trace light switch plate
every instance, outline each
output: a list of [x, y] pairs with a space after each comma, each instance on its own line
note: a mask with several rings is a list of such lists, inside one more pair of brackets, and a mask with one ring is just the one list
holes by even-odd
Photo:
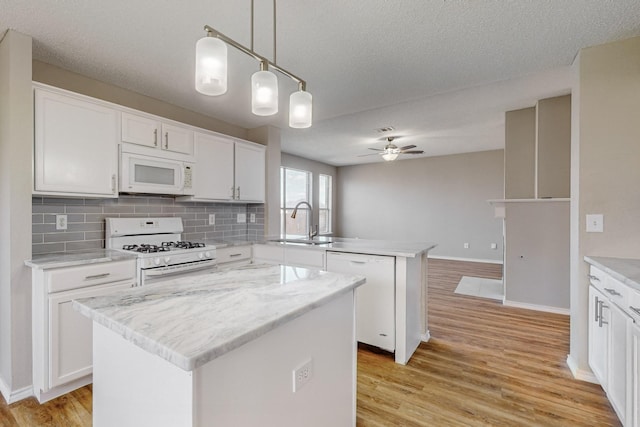
[[250, 216], [250, 223], [255, 223], [256, 221], [256, 215], [255, 213], [251, 213]]
[[238, 213], [237, 216], [237, 223], [246, 223], [246, 214], [244, 213]]
[[214, 225], [215, 223], [215, 214], [209, 214], [208, 224], [210, 225]]
[[586, 232], [603, 232], [603, 214], [586, 214]]

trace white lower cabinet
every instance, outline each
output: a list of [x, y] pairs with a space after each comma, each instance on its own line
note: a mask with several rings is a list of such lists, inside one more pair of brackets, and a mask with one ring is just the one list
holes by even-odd
[[327, 252], [327, 271], [341, 273], [362, 275], [366, 277], [366, 283], [356, 289], [356, 336], [358, 341], [390, 351], [395, 351], [395, 257], [385, 256], [356, 254], [336, 252]]
[[610, 401], [623, 425], [627, 425], [626, 420], [627, 414], [627, 325], [630, 317], [614, 304], [610, 304], [610, 311], [608, 367], [607, 393]]
[[226, 267], [238, 265], [251, 262], [252, 249], [250, 245], [244, 246], [231, 246], [216, 249], [216, 260], [218, 265], [222, 267]]
[[253, 247], [253, 258], [255, 262], [262, 262], [278, 264], [284, 264], [292, 266], [310, 268], [325, 269], [325, 257], [326, 251], [318, 248], [300, 247], [296, 247], [291, 245], [273, 244], [255, 244]]
[[32, 333], [33, 355], [33, 385], [35, 397], [42, 403], [91, 382], [92, 366], [92, 321], [74, 310], [71, 302], [76, 299], [101, 296], [135, 286], [136, 268], [135, 259], [52, 269], [34, 269], [32, 276]]
[[605, 303], [606, 299], [602, 293], [592, 286], [590, 286], [589, 291], [589, 362], [591, 369], [603, 388], [607, 386], [608, 349], [609, 333], [609, 307]]
[[632, 319], [628, 319], [628, 361], [627, 365], [629, 381], [628, 394], [627, 393], [628, 419], [626, 425], [634, 427], [640, 427], [640, 324], [634, 323]]

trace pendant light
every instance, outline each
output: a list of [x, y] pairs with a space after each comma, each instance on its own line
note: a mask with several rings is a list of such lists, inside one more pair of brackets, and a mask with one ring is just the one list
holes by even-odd
[[300, 83], [300, 90], [292, 93], [290, 96], [289, 117], [289, 126], [293, 128], [307, 128], [311, 126], [312, 122], [312, 95], [304, 90], [304, 86]]
[[278, 85], [277, 78], [275, 74], [267, 70], [267, 66], [265, 62], [261, 62], [261, 70], [254, 73], [251, 78], [252, 92], [251, 107], [252, 105], [252, 113], [259, 116], [268, 116], [278, 113]]
[[221, 40], [212, 36], [208, 30], [207, 35], [196, 42], [196, 64], [195, 87], [198, 92], [211, 96], [223, 95], [227, 90], [227, 45]]
[[248, 48], [209, 26], [205, 25], [206, 36], [196, 43], [196, 90], [201, 93], [213, 96], [225, 94], [227, 90], [227, 44], [259, 61], [261, 69], [251, 76], [251, 105], [253, 114], [260, 116], [268, 116], [278, 113], [278, 80], [276, 76], [270, 69], [278, 71], [298, 83], [299, 90], [290, 95], [289, 125], [293, 128], [309, 128], [312, 123], [312, 95], [306, 91], [306, 82], [292, 73], [277, 65], [276, 60], [276, 0], [273, 0], [273, 62], [255, 52], [253, 46], [254, 0], [251, 0], [251, 47]]

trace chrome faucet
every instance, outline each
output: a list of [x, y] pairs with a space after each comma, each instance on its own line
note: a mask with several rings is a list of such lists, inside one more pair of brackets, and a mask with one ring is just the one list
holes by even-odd
[[313, 215], [312, 207], [309, 203], [305, 201], [301, 201], [295, 206], [293, 211], [291, 215], [291, 218], [295, 219], [296, 217], [299, 206], [304, 204], [308, 206], [309, 210], [308, 217], [308, 230], [309, 228], [308, 235], [309, 239], [311, 240], [318, 235], [318, 224], [315, 225], [315, 232], [313, 229], [313, 222], [312, 213]]

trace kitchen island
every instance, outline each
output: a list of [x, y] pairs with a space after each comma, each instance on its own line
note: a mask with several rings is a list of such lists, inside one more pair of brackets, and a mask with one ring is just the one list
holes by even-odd
[[94, 344], [93, 404], [94, 426], [244, 426], [263, 425], [298, 426], [355, 425], [356, 358], [354, 289], [364, 283], [364, 278], [306, 269], [254, 264], [231, 270], [181, 278], [117, 294], [74, 301], [74, 308], [93, 320]]

